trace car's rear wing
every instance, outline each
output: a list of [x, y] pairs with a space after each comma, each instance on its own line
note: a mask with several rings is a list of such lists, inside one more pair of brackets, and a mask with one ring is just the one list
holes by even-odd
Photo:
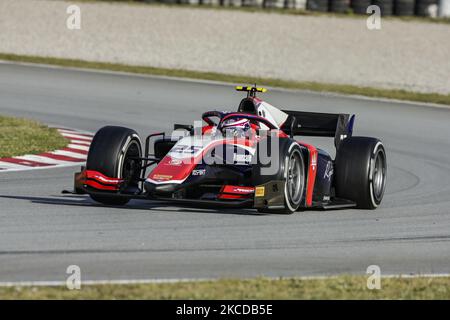
[[343, 114], [321, 113], [297, 111], [281, 110], [289, 115], [281, 129], [292, 136], [312, 136], [335, 137], [335, 146], [337, 147], [342, 140], [352, 135], [354, 119], [355, 115]]

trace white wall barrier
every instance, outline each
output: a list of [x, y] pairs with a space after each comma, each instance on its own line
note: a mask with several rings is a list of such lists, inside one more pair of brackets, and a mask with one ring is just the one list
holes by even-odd
[[450, 0], [440, 0], [439, 5], [439, 16], [442, 17], [450, 17]]
[[[158, 0], [141, 0], [144, 2], [162, 2], [174, 4], [178, 3], [198, 5], [214, 5], [219, 6], [219, 5], [239, 7], [241, 6], [254, 7], [281, 8], [286, 8], [302, 10], [306, 9], [308, 0]], [[430, 5], [427, 16], [436, 17], [436, 16], [443, 17], [450, 17], [450, 0], [437, 0], [438, 5], [434, 4]]]

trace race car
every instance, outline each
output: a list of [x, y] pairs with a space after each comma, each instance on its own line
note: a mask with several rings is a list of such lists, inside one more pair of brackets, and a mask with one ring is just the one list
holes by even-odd
[[[257, 93], [268, 91], [255, 86], [237, 86], [236, 90], [246, 92], [236, 111], [208, 111], [202, 114], [202, 126], [175, 124], [171, 135], [161, 132], [149, 134], [143, 142], [135, 130], [118, 126], [107, 126], [100, 129], [95, 135], [89, 149], [86, 166], [75, 174], [75, 193], [87, 194], [97, 202], [108, 205], [124, 205], [132, 199], [146, 199], [201, 206], [244, 208], [253, 208], [265, 213], [290, 213], [311, 208], [326, 209], [350, 208], [375, 209], [380, 205], [385, 191], [387, 168], [385, 148], [380, 140], [370, 137], [357, 137], [352, 135], [355, 115], [281, 110], [257, 97]], [[335, 160], [323, 149], [301, 141], [303, 136], [318, 136], [334, 138], [336, 153]]]

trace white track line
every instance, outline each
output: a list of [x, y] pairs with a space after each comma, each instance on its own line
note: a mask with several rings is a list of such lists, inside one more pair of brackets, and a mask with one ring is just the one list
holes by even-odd
[[[146, 284], [169, 283], [194, 282], [209, 281], [213, 281], [217, 279], [138, 279], [136, 280], [87, 280], [85, 281], [81, 280], [81, 285], [104, 285], [113, 284], [117, 285], [136, 284]], [[30, 286], [66, 286], [66, 281], [20, 281], [18, 282], [0, 282], [0, 287]]]
[[[167, 279], [152, 279], [108, 280], [81, 280], [81, 285], [116, 285], [139, 284], [177, 283], [192, 282], [216, 281], [221, 279], [215, 278], [171, 278]], [[0, 287], [31, 286], [66, 286], [66, 281], [18, 281], [16, 282], [0, 282]], [[446, 278], [450, 277], [450, 274], [445, 273], [441, 274], [416, 274], [382, 275], [381, 278], [389, 279], [390, 278], [403, 278], [407, 279], [414, 278]], [[297, 280], [318, 280], [338, 278], [340, 275], [334, 275], [332, 276], [317, 276], [283, 277], [264, 277], [265, 279], [274, 280], [292, 279]], [[251, 280], [255, 278], [244, 278], [240, 280]], [[358, 276], [371, 276], [369, 275], [355, 275]]]

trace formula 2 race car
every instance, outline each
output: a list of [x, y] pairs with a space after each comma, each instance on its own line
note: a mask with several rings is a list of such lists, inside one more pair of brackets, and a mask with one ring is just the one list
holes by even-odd
[[[248, 96], [240, 102], [237, 112], [208, 111], [202, 114], [203, 124], [197, 128], [191, 125], [175, 124], [173, 133], [169, 136], [164, 133], [149, 134], [143, 145], [139, 136], [134, 130], [117, 126], [107, 126], [100, 129], [94, 137], [89, 150], [86, 166], [75, 175], [75, 192], [89, 195], [93, 200], [108, 205], [124, 205], [131, 199], [153, 199], [188, 204], [224, 207], [254, 208], [261, 212], [276, 213], [292, 213], [298, 210], [313, 208], [329, 209], [354, 207], [373, 210], [381, 203], [385, 189], [387, 168], [386, 155], [382, 142], [375, 138], [352, 136], [355, 115], [280, 110], [256, 97], [256, 92], [265, 92], [266, 88], [248, 87], [235, 87], [239, 91], [246, 91]], [[336, 150], [335, 160], [322, 149], [294, 138], [300, 136], [314, 136], [333, 137]]]

